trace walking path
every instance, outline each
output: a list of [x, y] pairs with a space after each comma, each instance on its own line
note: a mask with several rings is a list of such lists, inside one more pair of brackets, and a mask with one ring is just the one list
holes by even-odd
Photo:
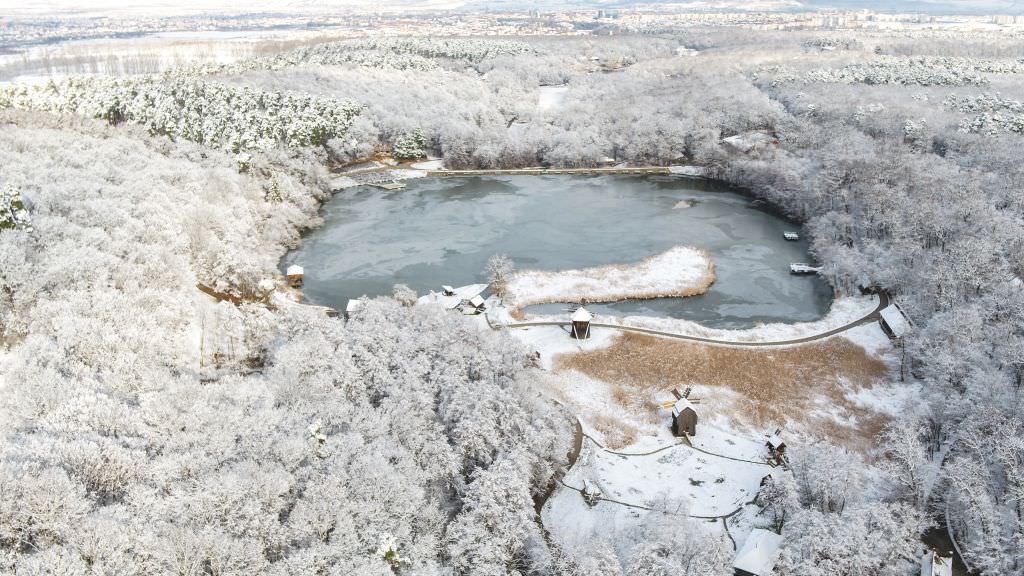
[[[880, 292], [878, 305], [868, 314], [844, 325], [818, 334], [794, 339], [774, 341], [738, 341], [722, 340], [627, 325], [595, 322], [591, 322], [590, 326], [613, 329], [701, 343], [710, 345], [748, 347], [773, 347], [797, 345], [826, 339], [854, 328], [877, 321], [880, 317], [880, 312], [890, 304], [890, 298], [886, 293]], [[526, 328], [544, 326], [557, 326], [562, 327], [571, 326], [571, 321], [546, 321], [522, 322], [499, 325], [494, 325], [488, 316], [487, 321], [491, 328]]]
[[[682, 446], [711, 456], [769, 467], [775, 467], [765, 462], [746, 460], [718, 454], [697, 448], [688, 443], [681, 442], [665, 446], [649, 452], [641, 453], [627, 453], [614, 451], [607, 448], [594, 438], [582, 430], [582, 426], [577, 418], [573, 448], [569, 456], [569, 469], [573, 467], [579, 455], [584, 441], [588, 440], [601, 450], [608, 453], [623, 457], [651, 455], [665, 450]], [[596, 500], [604, 501], [621, 506], [649, 511], [655, 511], [672, 515], [680, 515], [676, 513], [639, 504], [635, 504], [597, 495]], [[720, 519], [724, 522], [729, 518], [737, 514], [746, 506], [755, 503], [752, 500], [725, 514], [713, 516], [695, 515], [682, 515], [691, 518], [705, 520], [716, 520]], [[582, 494], [584, 490], [566, 483], [560, 475], [556, 481], [566, 488]]]
[[479, 170], [426, 170], [428, 176], [481, 176], [504, 175], [537, 175], [570, 174], [582, 175], [593, 174], [621, 174], [668, 175], [672, 173], [670, 167], [625, 167], [619, 168], [609, 167], [607, 168], [534, 168]]

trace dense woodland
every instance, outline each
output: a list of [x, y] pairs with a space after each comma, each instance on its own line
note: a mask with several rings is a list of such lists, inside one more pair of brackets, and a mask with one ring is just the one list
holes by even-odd
[[[36, 91], [17, 88], [0, 93], [0, 219], [0, 294], [0, 570], [29, 574], [728, 574], [731, 550], [704, 538], [686, 519], [651, 523], [638, 534], [614, 534], [584, 550], [564, 550], [544, 537], [533, 504], [564, 460], [570, 435], [567, 415], [539, 395], [525, 352], [501, 333], [478, 333], [455, 316], [381, 297], [348, 325], [268, 296], [279, 257], [316, 218], [316, 207], [326, 195], [326, 165], [386, 152], [437, 154], [451, 167], [591, 166], [609, 159], [640, 164], [693, 163], [776, 204], [804, 223], [828, 278], [840, 293], [880, 286], [895, 295], [916, 325], [902, 344], [902, 378], [922, 383], [923, 396], [877, 439], [881, 473], [868, 475], [859, 457], [824, 443], [794, 451], [792, 472], [761, 497], [785, 541], [780, 576], [911, 574], [920, 533], [946, 513], [971, 565], [987, 574], [1018, 574], [1024, 570], [1024, 171], [1020, 161], [1024, 42], [995, 35], [897, 34], [832, 35], [720, 29], [670, 31], [614, 38], [355, 42], [312, 48], [232, 65], [170, 70], [160, 77], [59, 81]], [[197, 281], [246, 298], [242, 305], [209, 302], [195, 288]], [[743, 150], [722, 140], [752, 130], [771, 137]], [[564, 100], [538, 107], [542, 86], [565, 85]], [[341, 108], [327, 130], [319, 132], [324, 103]], [[310, 117], [312, 136], [293, 137], [292, 121]]]

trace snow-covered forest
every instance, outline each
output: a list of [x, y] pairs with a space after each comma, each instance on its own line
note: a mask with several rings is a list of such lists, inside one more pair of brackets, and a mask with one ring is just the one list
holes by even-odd
[[[565, 409], [541, 394], [543, 380], [524, 347], [501, 331], [483, 331], [435, 306], [407, 306], [411, 298], [371, 300], [347, 324], [285, 299], [275, 290], [279, 258], [318, 222], [317, 207], [329, 194], [327, 167], [383, 154], [437, 156], [448, 168], [688, 164], [747, 190], [801, 221], [828, 280], [842, 294], [874, 286], [891, 292], [915, 324], [900, 344], [901, 366], [892, 378], [920, 383], [921, 395], [877, 436], [872, 453], [859, 455], [822, 441], [791, 454], [792, 471], [759, 496], [785, 541], [776, 575], [911, 575], [921, 532], [946, 516], [971, 566], [987, 574], [1024, 573], [1024, 165], [1021, 161], [1024, 41], [1002, 35], [821, 34], [715, 28], [618, 37], [358, 41], [310, 48], [223, 66], [199, 65], [144, 77], [75, 79], [0, 91], [0, 571], [21, 574], [730, 574], [730, 549], [685, 519], [649, 520], [638, 533], [572, 550], [546, 537], [535, 507], [566, 460], [573, 427]], [[541, 95], [553, 86], [565, 86], [564, 97], [540, 107]], [[196, 289], [198, 283], [235, 298], [215, 302]]]

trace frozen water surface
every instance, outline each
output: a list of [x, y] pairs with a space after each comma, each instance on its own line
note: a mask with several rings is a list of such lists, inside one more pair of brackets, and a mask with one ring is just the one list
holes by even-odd
[[[305, 267], [304, 293], [309, 301], [342, 309], [349, 298], [390, 294], [393, 284], [406, 283], [422, 294], [443, 284], [459, 286], [485, 280], [482, 271], [489, 256], [506, 252], [520, 268], [554, 270], [633, 262], [681, 244], [705, 248], [715, 261], [717, 280], [705, 296], [621, 302], [589, 306], [597, 314], [650, 315], [683, 318], [720, 328], [744, 328], [761, 322], [810, 321], [825, 315], [832, 297], [827, 284], [817, 277], [789, 275], [788, 264], [810, 260], [805, 241], [785, 241], [782, 232], [799, 228], [752, 200], [712, 181], [673, 177], [601, 176], [560, 176], [425, 177], [408, 181], [406, 189], [393, 191], [364, 186], [339, 192], [323, 208], [324, 225], [306, 235], [302, 246], [285, 257], [281, 269], [294, 262]], [[528, 308], [527, 312], [558, 312], [565, 306], [547, 305]]]

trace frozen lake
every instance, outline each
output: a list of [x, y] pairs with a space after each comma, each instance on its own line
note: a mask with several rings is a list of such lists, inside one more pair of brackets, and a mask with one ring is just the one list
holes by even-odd
[[[302, 247], [285, 256], [281, 269], [294, 262], [305, 267], [304, 294], [309, 301], [343, 310], [348, 298], [390, 294], [394, 283], [406, 283], [422, 294], [446, 284], [458, 286], [486, 280], [482, 271], [490, 255], [507, 253], [520, 269], [558, 270], [618, 263], [631, 263], [681, 244], [707, 249], [715, 261], [717, 281], [705, 295], [683, 299], [671, 298], [587, 306], [599, 314], [650, 315], [683, 318], [720, 328], [742, 328], [762, 322], [816, 320], [825, 314], [831, 301], [831, 289], [818, 277], [790, 275], [788, 264], [809, 260], [805, 241], [784, 241], [783, 231], [799, 229], [747, 197], [731, 192], [719, 183], [682, 177], [598, 176], [515, 176], [426, 178], [407, 181], [407, 189], [393, 191], [364, 186], [339, 192], [323, 208], [324, 225], [306, 235]], [[564, 305], [527, 307], [527, 312], [560, 312]]]

